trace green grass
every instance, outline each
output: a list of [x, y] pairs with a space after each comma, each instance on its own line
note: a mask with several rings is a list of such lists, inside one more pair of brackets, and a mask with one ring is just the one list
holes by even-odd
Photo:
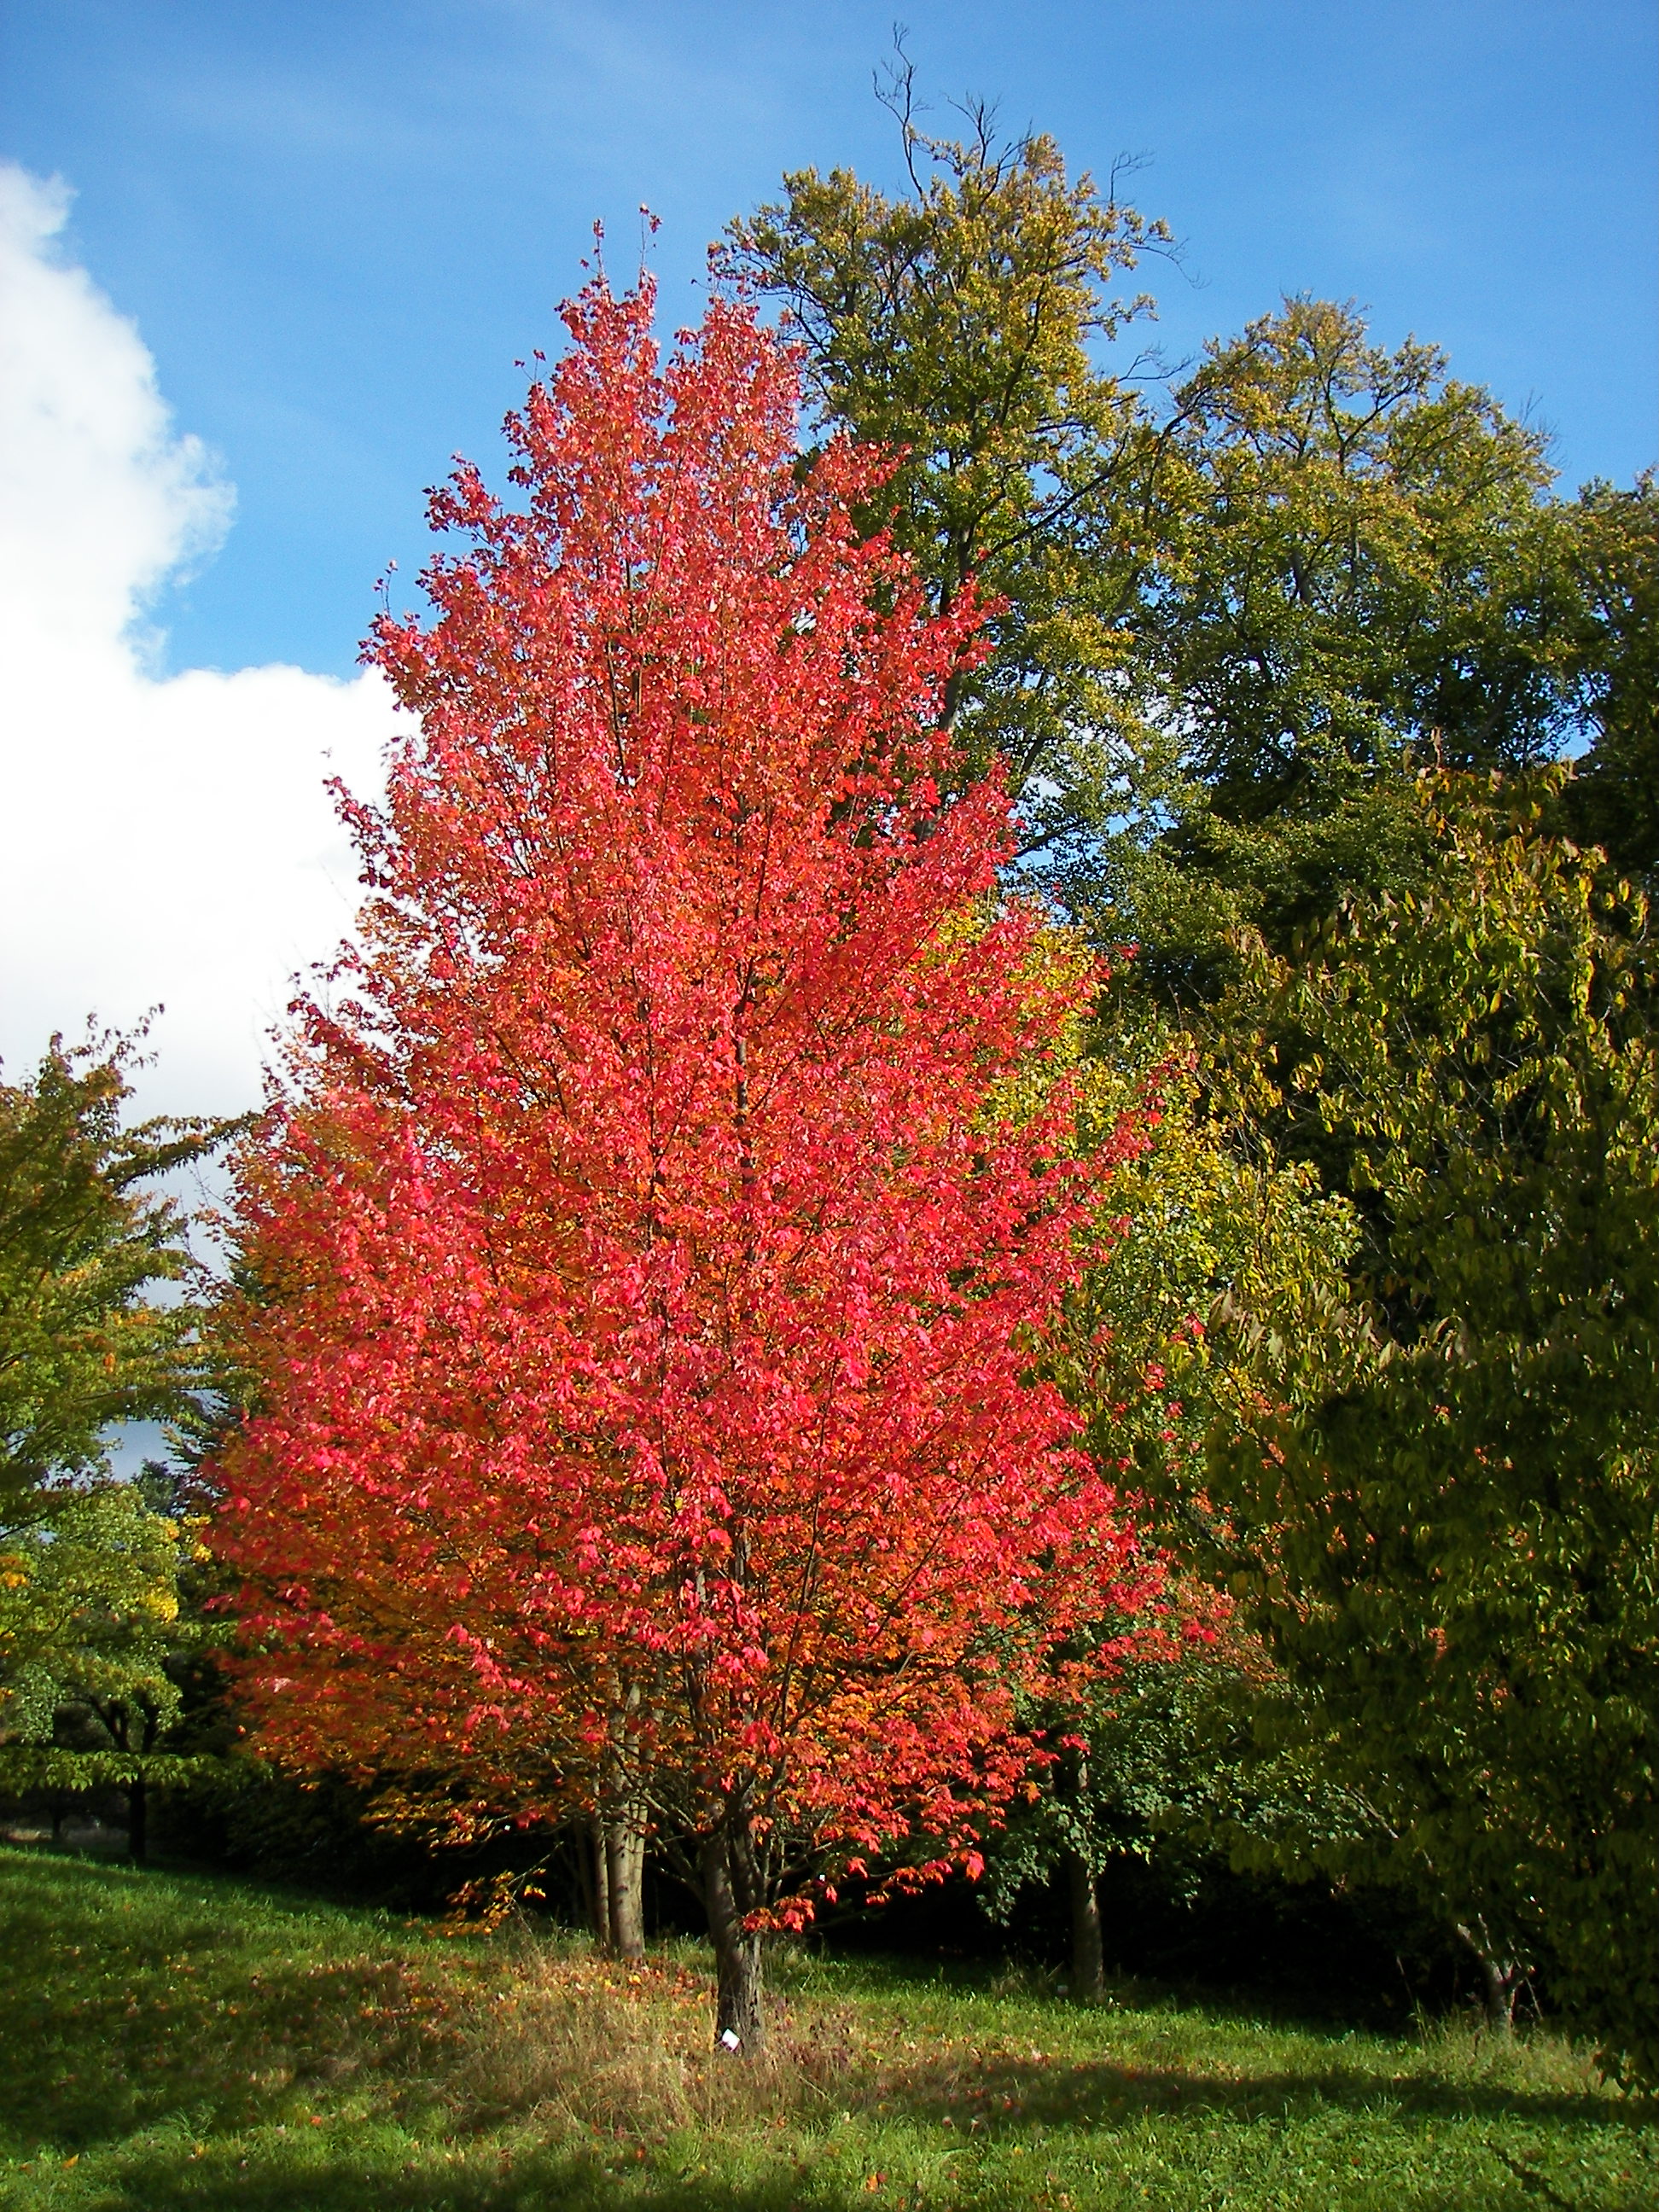
[[1442, 2212], [1565, 2206], [1646, 2212], [1659, 2205], [1659, 2132], [1644, 2108], [1600, 2086], [1580, 2053], [1541, 2033], [1504, 2048], [1467, 2030], [1409, 2040], [1324, 2033], [1124, 1989], [1110, 2007], [1084, 2014], [1020, 1978], [793, 1958], [779, 1969], [774, 2057], [758, 2069], [712, 2056], [703, 1961], [694, 1946], [658, 1954], [637, 1974], [522, 1930], [471, 1936], [270, 1895], [206, 1876], [137, 1872], [32, 1852], [0, 1850], [0, 2206], [80, 2212], [238, 2207], [238, 2212], [787, 2212], [1047, 2207], [1054, 2210]]

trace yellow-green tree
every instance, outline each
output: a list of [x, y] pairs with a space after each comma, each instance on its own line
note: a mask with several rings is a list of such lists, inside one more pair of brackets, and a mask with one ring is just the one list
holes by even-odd
[[0, 1788], [70, 1793], [116, 1785], [127, 1795], [131, 1856], [141, 1862], [147, 1855], [149, 1792], [155, 1783], [183, 1780], [200, 1765], [167, 1748], [183, 1712], [181, 1672], [210, 1633], [190, 1603], [189, 1583], [203, 1561], [202, 1516], [162, 1510], [141, 1482], [105, 1480], [65, 1494], [50, 1518], [13, 1531], [0, 1547]]
[[730, 253], [803, 343], [823, 428], [880, 441], [902, 458], [869, 521], [890, 526], [945, 606], [969, 580], [1001, 601], [991, 660], [957, 685], [950, 703], [965, 775], [1000, 754], [1022, 802], [1025, 858], [1078, 912], [1144, 944], [1143, 972], [1168, 1005], [1212, 998], [1230, 970], [1228, 932], [1247, 922], [1280, 944], [1349, 892], [1402, 884], [1421, 864], [1405, 789], [1422, 765], [1518, 769], [1553, 757], [1584, 723], [1624, 646], [1629, 582], [1607, 540], [1642, 515], [1554, 500], [1545, 437], [1452, 374], [1433, 345], [1376, 346], [1351, 305], [1291, 298], [1159, 389], [1156, 364], [1119, 343], [1151, 304], [1120, 288], [1136, 264], [1174, 251], [1168, 230], [1068, 170], [1053, 140], [1035, 135], [1000, 144], [982, 109], [961, 140], [921, 130], [906, 66], [893, 84], [909, 188], [888, 195], [845, 169], [790, 173], [781, 198], [732, 226]]
[[840, 428], [890, 448], [897, 465], [868, 520], [890, 526], [944, 610], [972, 582], [1001, 608], [991, 619], [994, 659], [952, 683], [946, 703], [967, 774], [977, 774], [1000, 752], [1024, 801], [1028, 850], [1041, 853], [1101, 834], [1111, 811], [1117, 755], [1112, 698], [1139, 575], [1134, 501], [1124, 494], [1143, 425], [1136, 389], [1103, 366], [1098, 352], [1151, 304], [1115, 289], [1144, 254], [1170, 251], [1170, 233], [1084, 176], [1072, 178], [1053, 139], [1036, 134], [1000, 143], [987, 111], [969, 108], [963, 139], [929, 136], [919, 127], [909, 65], [902, 62], [891, 85], [909, 188], [889, 196], [842, 168], [787, 173], [782, 198], [732, 225], [729, 253], [750, 282], [780, 301], [806, 356], [807, 386], [826, 433]]
[[188, 1409], [204, 1379], [193, 1307], [175, 1291], [192, 1267], [182, 1212], [158, 1184], [168, 1175], [205, 1155], [224, 1133], [222, 1124], [164, 1118], [125, 1127], [132, 1046], [115, 1038], [68, 1050], [55, 1038], [31, 1080], [0, 1085], [0, 1528], [50, 1518], [68, 1485], [106, 1468], [112, 1431], [125, 1421], [176, 1419]]
[[156, 1119], [127, 1127], [132, 1044], [111, 1037], [69, 1051], [55, 1038], [33, 1079], [0, 1087], [0, 1789], [71, 1790], [115, 1784], [129, 1791], [134, 1854], [144, 1852], [146, 1791], [179, 1706], [176, 1673], [200, 1631], [179, 1613], [180, 1585], [196, 1538], [137, 1485], [112, 1479], [111, 1440], [126, 1421], [186, 1422], [197, 1415], [208, 1379], [192, 1302], [180, 1292], [192, 1267], [182, 1212], [157, 1184], [207, 1152], [226, 1131], [209, 1121]]

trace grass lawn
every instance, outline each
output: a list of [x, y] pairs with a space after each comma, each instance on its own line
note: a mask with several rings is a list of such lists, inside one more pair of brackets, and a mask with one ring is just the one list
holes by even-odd
[[596, 1960], [573, 1942], [513, 1931], [477, 1937], [266, 1894], [211, 1877], [147, 1872], [0, 1850], [1, 2206], [81, 2212], [234, 2207], [253, 2212], [532, 2212], [532, 2208], [845, 2212], [854, 2208], [1157, 2208], [1164, 2212], [1572, 2207], [1650, 2212], [1659, 2204], [1659, 2122], [1597, 2083], [1579, 2054], [1541, 2034], [1503, 2049], [1466, 2030], [1411, 2041], [1319, 2032], [1123, 1988], [1112, 2006], [1086, 2014], [1013, 1977], [792, 1958], [779, 1967], [773, 2057], [753, 2067], [712, 2055], [707, 1978], [695, 1946], [660, 1953], [639, 1973]]

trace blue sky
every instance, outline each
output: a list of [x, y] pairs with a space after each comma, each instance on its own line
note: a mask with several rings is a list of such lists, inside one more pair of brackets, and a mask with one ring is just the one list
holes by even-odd
[[[13, 0], [0, 30], [0, 152], [75, 189], [65, 251], [137, 325], [179, 427], [205, 440], [237, 493], [237, 519], [219, 554], [158, 606], [173, 669], [294, 661], [313, 672], [349, 672], [377, 574], [394, 556], [406, 574], [421, 559], [420, 494], [457, 448], [485, 457], [520, 380], [512, 362], [553, 339], [555, 301], [575, 284], [592, 220], [604, 217], [623, 266], [635, 250], [641, 200], [664, 219], [654, 257], [671, 313], [692, 314], [704, 246], [732, 214], [772, 192], [785, 166], [847, 162], [877, 181], [895, 182], [896, 135], [869, 92], [893, 19], [890, 0], [754, 4], [752, 0]], [[1103, 173], [1123, 151], [1148, 158], [1133, 191], [1186, 241], [1187, 274], [1156, 269], [1163, 345], [1178, 357], [1299, 289], [1368, 302], [1383, 338], [1414, 332], [1448, 346], [1455, 368], [1553, 427], [1565, 476], [1627, 477], [1656, 457], [1656, 12], [1648, 0], [1035, 0], [1018, 7], [910, 0], [910, 48], [937, 112], [963, 90], [999, 98], [1005, 123], [1054, 131], [1073, 164]]]

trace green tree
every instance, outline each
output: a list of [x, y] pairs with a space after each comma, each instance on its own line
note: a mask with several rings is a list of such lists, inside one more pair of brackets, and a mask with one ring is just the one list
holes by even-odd
[[[1120, 993], [1087, 1039], [1091, 1119], [1103, 1132], [1139, 1115], [1144, 1145], [1115, 1169], [1094, 1261], [1067, 1306], [1057, 1373], [1072, 1400], [1087, 1411], [1091, 1448], [1133, 1494], [1173, 1564], [1192, 1548], [1182, 1509], [1198, 1481], [1206, 1438], [1237, 1425], [1258, 1389], [1249, 1333], [1255, 1319], [1279, 1312], [1297, 1283], [1338, 1272], [1354, 1240], [1353, 1212], [1343, 1198], [1324, 1194], [1307, 1163], [1274, 1160], [1243, 1122], [1227, 1126], [1211, 1109], [1194, 1053], [1176, 1032], [1150, 1019], [1132, 993]], [[1285, 1796], [1285, 1753], [1258, 1760], [1243, 1709], [1258, 1687], [1279, 1692], [1267, 1655], [1230, 1620], [1228, 1608], [1175, 1572], [1152, 1623], [1096, 1622], [1089, 1646], [1111, 1661], [1103, 1674], [1031, 1703], [1025, 1717], [1063, 1747], [1005, 1832], [988, 1844], [993, 1909], [1006, 1910], [1021, 1882], [1064, 1870], [1072, 1920], [1072, 1991], [1085, 2002], [1101, 1995], [1105, 1968], [1097, 1877], [1125, 1852], [1156, 1862], [1180, 1886], [1200, 1856], [1225, 1856], [1234, 1827], [1257, 1826], [1255, 1808]], [[1296, 1787], [1324, 1821], [1347, 1820], [1299, 1770]]]
[[1176, 387], [1143, 474], [1152, 549], [1124, 679], [1141, 740], [1131, 747], [1121, 830], [1102, 848], [1094, 890], [1147, 947], [1143, 973], [1174, 1003], [1209, 1000], [1231, 969], [1230, 938], [1243, 922], [1281, 950], [1349, 892], [1404, 888], [1428, 860], [1409, 787], [1423, 766], [1522, 770], [1554, 757], [1575, 725], [1575, 662], [1590, 647], [1561, 508], [1550, 500], [1545, 437], [1508, 416], [1484, 391], [1450, 379], [1443, 354], [1413, 340], [1392, 352], [1376, 347], [1352, 307], [1294, 299], [1232, 341], [1212, 343], [1198, 370]]
[[1004, 1826], [987, 1839], [982, 1905], [994, 1921], [1011, 1920], [1023, 1887], [1063, 1875], [1071, 1922], [1070, 1995], [1085, 2004], [1104, 1996], [1108, 1920], [1100, 1901], [1100, 1878], [1132, 1860], [1147, 1868], [1164, 1897], [1191, 1905], [1218, 1871], [1274, 1875], [1300, 1882], [1346, 1881], [1378, 1845], [1376, 1811], [1328, 1759], [1306, 1704], [1255, 1638], [1204, 1594], [1177, 1587], [1173, 1594], [1188, 1632], [1160, 1653], [1133, 1652], [1085, 1696], [1030, 1718], [1048, 1727], [1054, 1761], [1012, 1805]]
[[1659, 884], [1659, 489], [1650, 471], [1626, 491], [1600, 482], [1587, 487], [1571, 514], [1573, 573], [1581, 594], [1582, 615], [1573, 669], [1578, 708], [1590, 741], [1564, 798], [1565, 826], [1579, 840], [1602, 847], [1616, 867], [1643, 881], [1650, 893]]
[[1650, 1932], [1659, 1864], [1659, 1060], [1654, 1043], [1655, 979], [1644, 898], [1541, 828], [1550, 791], [1500, 809], [1491, 787], [1436, 776], [1419, 791], [1435, 864], [1421, 891], [1351, 902], [1295, 965], [1262, 951], [1225, 1012], [1237, 1038], [1254, 1027], [1282, 1091], [1281, 1150], [1332, 1160], [1360, 1207], [1363, 1231], [1344, 1276], [1310, 1274], [1257, 1328], [1263, 1382], [1252, 1419], [1212, 1452], [1203, 1496], [1215, 1566], [1292, 1683], [1313, 1701], [1330, 1760], [1370, 1807], [1396, 1873], [1431, 1885], [1489, 1962], [1537, 1956], [1628, 2074], [1659, 2079], [1659, 1969]]

